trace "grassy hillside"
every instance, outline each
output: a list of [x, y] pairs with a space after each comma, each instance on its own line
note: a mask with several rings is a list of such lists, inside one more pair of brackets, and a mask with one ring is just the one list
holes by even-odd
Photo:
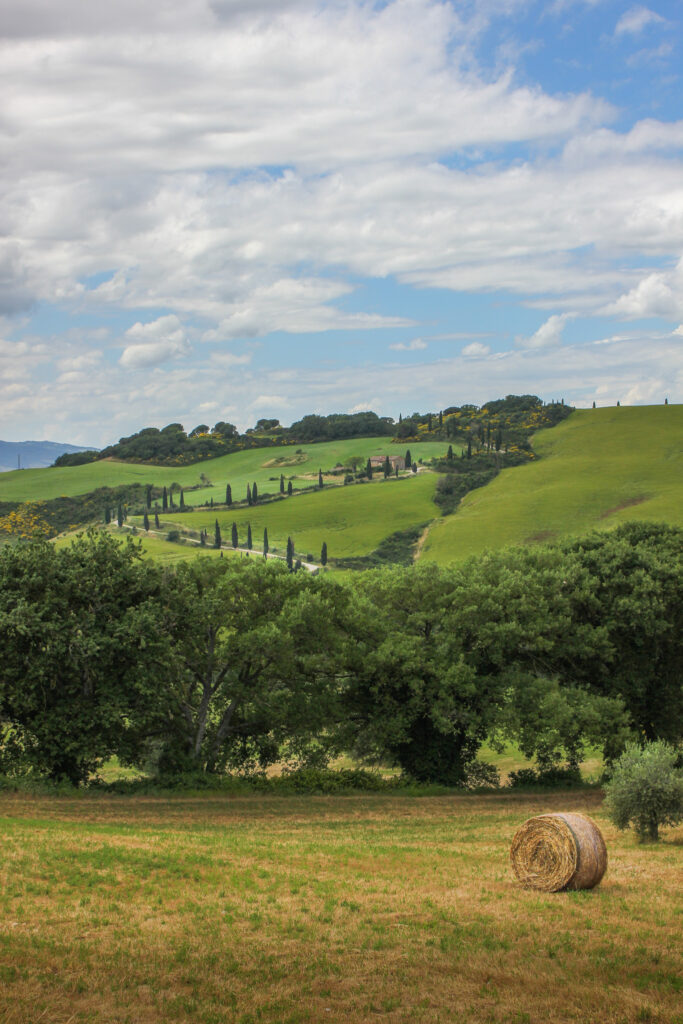
[[162, 517], [162, 526], [170, 528], [208, 529], [211, 541], [216, 518], [221, 528], [223, 543], [230, 543], [232, 521], [238, 524], [240, 545], [246, 541], [247, 522], [252, 526], [254, 545], [260, 549], [265, 526], [268, 530], [270, 548], [285, 549], [288, 535], [292, 537], [298, 554], [312, 553], [317, 561], [323, 541], [327, 543], [330, 557], [344, 557], [370, 554], [387, 535], [433, 519], [436, 508], [432, 501], [437, 475], [430, 473], [422, 473], [397, 480], [393, 478], [345, 487], [332, 488], [271, 503], [237, 510], [204, 510]]
[[441, 564], [451, 564], [483, 550], [511, 544], [537, 542], [596, 529], [607, 529], [626, 519], [654, 520], [683, 525], [683, 406], [617, 408], [577, 411], [560, 426], [536, 434], [533, 444], [541, 459], [529, 465], [503, 471], [491, 484], [466, 496], [456, 513], [434, 525], [430, 531], [422, 555]]
[[[189, 560], [200, 555], [206, 555], [218, 558], [220, 553], [212, 548], [203, 548], [198, 545], [171, 543], [163, 537], [156, 536], [152, 533], [148, 534], [141, 531], [133, 538], [141, 542], [144, 552], [156, 562], [166, 565]], [[79, 531], [70, 532], [63, 534], [55, 539], [53, 543], [58, 547], [70, 546]], [[119, 530], [115, 524], [108, 530], [116, 536], [123, 538], [132, 532], [124, 527]], [[229, 551], [223, 554], [228, 555]]]
[[[256, 481], [260, 492], [278, 492], [280, 474], [299, 477], [292, 482], [295, 488], [308, 486], [316, 480], [319, 468], [325, 471], [355, 455], [365, 459], [374, 454], [403, 454], [408, 444], [392, 444], [390, 438], [362, 438], [327, 443], [247, 450], [185, 467], [162, 467], [105, 460], [83, 466], [16, 471], [0, 474], [0, 501], [28, 501], [45, 500], [65, 495], [84, 494], [103, 486], [113, 487], [134, 483], [168, 486], [175, 481], [185, 488], [200, 483], [200, 474], [204, 473], [214, 485], [186, 497], [189, 503], [224, 500], [226, 483], [230, 482], [235, 500], [244, 500], [247, 485]], [[444, 442], [430, 442], [411, 446], [414, 458], [428, 458], [445, 453], [447, 446]]]

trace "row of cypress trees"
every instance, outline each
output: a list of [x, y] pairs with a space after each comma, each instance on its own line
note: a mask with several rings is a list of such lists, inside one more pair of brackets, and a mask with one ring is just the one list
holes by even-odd
[[[289, 569], [302, 566], [300, 560], [296, 560], [293, 538], [287, 537], [286, 559]], [[216, 550], [221, 548], [223, 543], [221, 527], [217, 519], [215, 521], [213, 546]], [[231, 529], [231, 543], [234, 550], [240, 547], [237, 523], [233, 521]], [[265, 558], [270, 550], [267, 526], [263, 533], [262, 553]], [[251, 551], [253, 547], [253, 537], [251, 524], [247, 524], [246, 548]], [[323, 542], [321, 549], [320, 564], [325, 566], [328, 560], [327, 543]], [[200, 534], [200, 545], [206, 548], [208, 540], [208, 531], [202, 530]], [[148, 520], [145, 514], [145, 529], [148, 529]]]

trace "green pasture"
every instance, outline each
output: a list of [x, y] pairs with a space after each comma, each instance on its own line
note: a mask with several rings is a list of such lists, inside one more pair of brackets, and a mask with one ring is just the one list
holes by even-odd
[[[184, 487], [199, 485], [201, 472], [205, 474], [213, 485], [186, 496], [186, 501], [190, 504], [224, 500], [226, 484], [230, 483], [234, 500], [245, 500], [247, 485], [256, 482], [260, 493], [278, 493], [281, 471], [287, 480], [291, 475], [294, 488], [305, 487], [317, 482], [319, 468], [326, 472], [355, 455], [366, 461], [369, 456], [379, 454], [404, 454], [408, 444], [392, 444], [390, 438], [363, 438], [325, 443], [247, 450], [183, 467], [164, 467], [104, 460], [82, 466], [13, 471], [0, 474], [0, 501], [35, 501], [87, 493], [101, 487], [116, 487], [126, 484], [151, 484], [161, 487], [177, 483]], [[427, 459], [446, 453], [447, 443], [427, 442], [413, 445], [411, 451], [415, 459]], [[342, 477], [333, 477], [328, 482], [343, 483]], [[304, 462], [296, 453], [300, 447]], [[273, 466], [265, 465], [274, 460], [278, 463]], [[291, 461], [290, 465], [283, 464], [278, 460]]]
[[452, 564], [474, 554], [506, 545], [544, 541], [597, 529], [607, 529], [623, 521], [637, 519], [683, 524], [683, 406], [612, 408], [576, 411], [562, 425], [536, 433], [532, 443], [540, 459], [527, 465], [502, 471], [490, 484], [467, 495], [454, 515], [438, 521], [429, 531], [422, 556], [442, 564]]
[[[599, 791], [547, 794], [446, 795], [420, 798], [382, 794], [335, 797], [283, 797], [221, 794], [129, 797], [90, 793], [73, 796], [42, 796], [0, 791], [0, 887], [3, 911], [0, 923], [0, 1019], [8, 1024], [311, 1024], [364, 1024], [375, 1020], [393, 1024], [523, 1024], [585, 1022], [681, 1024], [680, 925], [680, 830], [670, 830], [658, 846], [637, 845], [631, 833], [617, 833], [603, 812]], [[609, 870], [597, 890], [550, 894], [522, 889], [511, 874], [508, 848], [515, 831], [530, 816], [549, 811], [589, 813], [603, 831], [609, 854]]]
[[[237, 522], [240, 547], [246, 542], [247, 523], [251, 523], [254, 547], [261, 549], [264, 527], [268, 529], [269, 547], [284, 553], [288, 537], [292, 536], [298, 556], [310, 553], [318, 560], [323, 541], [327, 543], [329, 557], [345, 557], [369, 554], [390, 534], [430, 520], [436, 511], [432, 498], [436, 482], [436, 474], [421, 473], [397, 479], [376, 480], [372, 482], [322, 490], [256, 506], [237, 509], [205, 509], [192, 512], [164, 515], [161, 521], [162, 529], [207, 529], [212, 542], [216, 518], [219, 523], [224, 544], [230, 544], [232, 523]], [[140, 517], [134, 519], [140, 525]]]

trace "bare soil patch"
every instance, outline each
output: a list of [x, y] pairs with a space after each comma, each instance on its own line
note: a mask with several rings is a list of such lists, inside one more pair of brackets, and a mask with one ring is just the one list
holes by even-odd
[[627, 499], [615, 506], [608, 509], [601, 513], [600, 519], [604, 519], [624, 509], [638, 505], [648, 500], [649, 495], [643, 495]]

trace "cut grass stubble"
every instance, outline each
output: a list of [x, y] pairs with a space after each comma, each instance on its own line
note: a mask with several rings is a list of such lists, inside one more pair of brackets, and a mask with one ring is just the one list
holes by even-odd
[[[681, 909], [672, 898], [680, 855], [681, 829], [656, 848], [638, 847], [630, 836], [617, 835], [601, 815], [599, 794], [423, 798], [388, 796], [332, 798], [117, 798], [87, 795], [77, 798], [22, 797], [1, 794], [3, 917], [0, 929], [0, 1018], [7, 1022], [50, 1021], [220, 1022], [405, 1021], [675, 1021], [680, 994], [677, 953]], [[507, 858], [511, 836], [524, 818], [552, 809], [586, 812], [598, 820], [610, 849], [610, 871], [600, 887], [590, 893], [543, 894], [526, 891], [513, 882]]]

